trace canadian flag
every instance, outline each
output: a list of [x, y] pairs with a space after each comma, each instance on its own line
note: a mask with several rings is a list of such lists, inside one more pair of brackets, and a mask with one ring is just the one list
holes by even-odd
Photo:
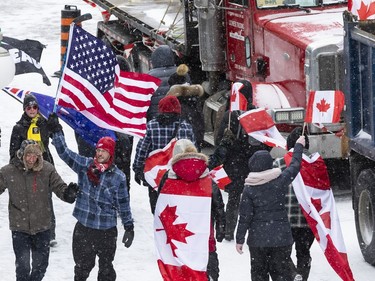
[[226, 185], [227, 185], [232, 182], [230, 178], [228, 176], [222, 165], [221, 165], [214, 168], [210, 171], [210, 175], [212, 179], [217, 185], [220, 189], [224, 190]]
[[358, 16], [358, 19], [361, 20], [375, 19], [375, 2], [372, 0], [348, 0], [348, 10], [354, 15]]
[[[326, 166], [323, 160], [319, 153], [315, 153], [309, 157], [303, 154], [303, 158], [300, 172], [293, 182], [293, 188], [303, 213], [314, 235], [325, 255], [327, 260], [331, 266], [343, 281], [354, 281], [353, 275], [348, 262], [347, 254], [341, 229], [340, 223], [335, 204], [334, 196], [330, 187], [330, 182]], [[284, 156], [287, 166], [291, 161], [293, 148]]]
[[161, 191], [156, 204], [154, 219], [154, 236], [159, 269], [164, 281], [178, 281], [189, 280], [200, 281], [207, 280], [206, 272], [208, 260], [208, 242], [210, 233], [212, 181], [209, 176], [190, 183], [181, 180], [173, 179], [167, 179]]
[[344, 94], [340, 91], [311, 91], [308, 100], [306, 113], [305, 120], [306, 123], [319, 123], [317, 124], [326, 123], [338, 123], [340, 120], [340, 116], [345, 104], [345, 99]]
[[237, 82], [232, 84], [231, 92], [230, 97], [230, 110], [231, 112], [235, 110], [240, 110], [244, 111], [247, 110], [247, 104], [248, 102], [244, 95], [240, 93], [240, 90], [245, 86], [241, 83]]
[[239, 121], [242, 127], [250, 136], [267, 145], [271, 147], [280, 147], [286, 149], [286, 141], [284, 137], [280, 133], [277, 129], [273, 121], [271, 116], [263, 108], [259, 108], [248, 111], [243, 114], [239, 116]]
[[149, 185], [155, 189], [157, 189], [162, 178], [164, 174], [170, 167], [170, 162], [172, 158], [173, 154], [173, 149], [177, 140], [178, 139], [174, 138], [162, 149], [158, 149], [151, 152], [148, 157], [145, 161], [144, 174], [145, 179]]

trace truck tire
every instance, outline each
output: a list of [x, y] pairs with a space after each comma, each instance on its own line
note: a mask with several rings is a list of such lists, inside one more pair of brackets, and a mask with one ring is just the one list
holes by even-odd
[[355, 188], [354, 205], [355, 219], [357, 236], [361, 251], [365, 261], [372, 265], [375, 265], [375, 221], [374, 223], [375, 215], [374, 210], [375, 204], [375, 171], [371, 169], [367, 169], [362, 171], [358, 177]]

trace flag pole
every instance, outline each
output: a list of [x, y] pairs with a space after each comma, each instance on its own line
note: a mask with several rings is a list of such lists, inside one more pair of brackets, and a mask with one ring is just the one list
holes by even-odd
[[[68, 50], [67, 50], [64, 55], [63, 61], [60, 72], [61, 74], [59, 78], [59, 82], [56, 90], [55, 101], [53, 109], [53, 113], [56, 113], [57, 109], [57, 99], [58, 91], [60, 86], [61, 80], [63, 76], [63, 71], [65, 67]], [[70, 41], [70, 35], [72, 27], [74, 24], [78, 24], [84, 21], [92, 19], [92, 15], [90, 13], [86, 13], [86, 14], [79, 16], [74, 19], [70, 25], [69, 38]], [[69, 47], [69, 42], [68, 45]]]
[[306, 123], [305, 121], [303, 125], [302, 135], [304, 135]]

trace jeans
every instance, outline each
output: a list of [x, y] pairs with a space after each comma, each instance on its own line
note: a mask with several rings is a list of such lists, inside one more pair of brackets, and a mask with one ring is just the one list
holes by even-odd
[[[16, 281], [38, 281], [42, 280], [45, 274], [49, 261], [49, 254], [50, 250], [49, 246], [50, 238], [50, 229], [33, 235], [22, 232], [16, 231], [12, 231], [13, 250], [15, 254], [16, 272]], [[31, 259], [31, 267], [30, 264], [30, 257]]]

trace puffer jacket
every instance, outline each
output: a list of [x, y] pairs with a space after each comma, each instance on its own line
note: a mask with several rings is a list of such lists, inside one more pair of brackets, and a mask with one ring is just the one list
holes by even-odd
[[195, 84], [197, 85], [175, 85], [170, 88], [166, 96], [176, 96], [181, 104], [181, 118], [186, 120], [192, 125], [197, 144], [200, 149], [203, 142], [205, 126], [204, 123], [203, 108], [203, 104], [202, 97], [204, 94], [204, 90], [201, 85]]
[[[20, 119], [13, 128], [11, 135], [9, 152], [10, 156], [10, 159], [15, 158], [17, 150], [21, 147], [22, 142], [27, 139], [27, 133], [31, 123], [31, 118], [24, 112]], [[53, 164], [54, 164], [52, 156], [49, 149], [49, 137], [50, 133], [47, 128], [47, 121], [44, 117], [40, 115], [37, 122], [37, 126], [40, 128], [41, 138], [43, 145], [43, 159]]]
[[158, 78], [161, 80], [161, 83], [155, 92], [152, 96], [150, 106], [147, 112], [147, 121], [151, 120], [158, 115], [158, 104], [161, 99], [166, 95], [170, 87], [168, 83], [168, 80], [171, 75], [176, 72], [176, 68], [174, 54], [170, 47], [165, 45], [159, 47], [152, 53], [151, 58], [152, 69], [148, 73], [148, 74]]
[[249, 164], [254, 169], [245, 181], [245, 187], [243, 191], [240, 206], [236, 237], [237, 244], [244, 244], [246, 232], [248, 232], [247, 244], [251, 247], [279, 247], [293, 245], [293, 239], [285, 205], [285, 196], [287, 192], [289, 184], [292, 182], [299, 172], [302, 159], [303, 146], [297, 142], [295, 147], [292, 160], [290, 166], [283, 171], [278, 168], [272, 169], [272, 158], [268, 155], [271, 159], [269, 164], [266, 169], [261, 168], [264, 163], [262, 157], [256, 157], [265, 151], [258, 152], [250, 159]]
[[9, 164], [1, 168], [0, 173], [0, 195], [7, 189], [9, 194], [9, 206], [8, 204], [10, 230], [24, 232], [32, 235], [46, 230], [50, 229], [51, 225], [52, 208], [50, 198], [52, 191], [61, 199], [64, 200], [64, 192], [67, 188], [67, 186], [56, 171], [53, 165], [39, 157], [38, 162], [39, 164], [31, 170], [26, 170], [23, 161], [17, 157], [12, 158]]

